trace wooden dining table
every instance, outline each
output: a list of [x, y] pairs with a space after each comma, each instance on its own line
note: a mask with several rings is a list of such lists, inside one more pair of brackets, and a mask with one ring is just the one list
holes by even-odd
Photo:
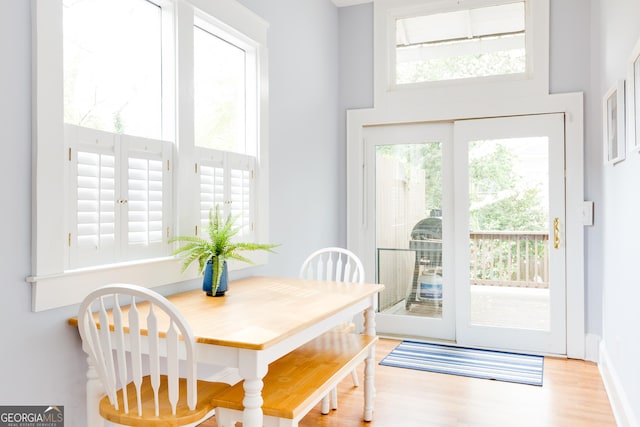
[[[378, 293], [383, 289], [384, 285], [310, 280], [294, 278], [251, 277], [230, 282], [226, 295], [222, 297], [210, 297], [200, 290], [195, 290], [167, 296], [183, 315], [192, 329], [197, 345], [197, 360], [202, 363], [224, 367], [238, 368], [239, 376], [244, 380], [243, 423], [244, 427], [258, 427], [263, 425], [262, 401], [262, 381], [268, 370], [269, 364], [309, 341], [359, 314], [363, 314], [363, 332], [368, 335], [375, 336], [375, 310]], [[87, 377], [87, 408], [88, 426], [100, 425], [101, 419], [98, 412], [98, 402], [103, 393], [96, 375], [90, 365]], [[365, 362], [365, 397], [364, 420], [371, 421], [373, 411], [375, 350], [373, 347]], [[77, 317], [68, 322], [77, 326]]]

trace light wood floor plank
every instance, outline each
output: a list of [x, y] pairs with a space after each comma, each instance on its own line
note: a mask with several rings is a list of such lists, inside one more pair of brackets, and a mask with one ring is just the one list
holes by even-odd
[[[596, 364], [589, 362], [546, 357], [544, 363], [544, 385], [540, 387], [426, 372], [376, 365], [376, 389], [374, 420], [370, 423], [362, 422], [362, 387], [354, 388], [350, 375], [340, 385], [339, 409], [325, 416], [321, 415], [319, 406], [315, 408], [302, 420], [300, 427], [500, 427], [591, 427], [617, 426]], [[381, 339], [376, 346], [378, 362], [400, 342], [395, 340]], [[201, 425], [208, 427], [217, 427], [214, 419]]]

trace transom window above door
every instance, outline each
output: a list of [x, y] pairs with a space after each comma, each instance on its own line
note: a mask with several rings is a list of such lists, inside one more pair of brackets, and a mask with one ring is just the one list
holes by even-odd
[[395, 57], [396, 83], [401, 84], [470, 78], [522, 73], [526, 71], [527, 51], [525, 45], [525, 1], [520, 1], [501, 5], [471, 8], [460, 8], [450, 11], [425, 14], [395, 19]]
[[548, 94], [549, 58], [549, 0], [376, 0], [374, 11], [374, 32], [375, 94], [376, 102], [390, 102], [397, 98], [400, 104], [405, 104], [412, 97], [440, 97], [444, 104], [457, 95], [468, 98], [502, 95], [513, 96]]

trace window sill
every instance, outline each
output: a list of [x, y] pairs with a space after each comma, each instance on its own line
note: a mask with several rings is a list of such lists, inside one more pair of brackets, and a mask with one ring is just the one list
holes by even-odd
[[57, 274], [27, 277], [26, 281], [32, 285], [32, 311], [37, 312], [80, 303], [89, 292], [103, 285], [114, 283], [131, 283], [151, 288], [196, 278], [197, 274], [195, 267], [188, 269], [185, 273], [181, 273], [182, 260], [174, 257], [163, 257], [163, 258], [73, 270]]

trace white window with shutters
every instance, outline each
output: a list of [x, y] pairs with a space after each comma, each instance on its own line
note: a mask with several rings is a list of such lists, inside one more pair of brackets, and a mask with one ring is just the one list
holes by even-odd
[[257, 109], [255, 93], [258, 69], [257, 64], [257, 48], [255, 43], [238, 33], [215, 25], [211, 20], [198, 18], [193, 28], [194, 43], [194, 141], [200, 187], [200, 221], [197, 233], [201, 235], [208, 225], [209, 212], [217, 205], [221, 206], [224, 216], [231, 215], [235, 218], [235, 224], [240, 230], [235, 238], [243, 242], [255, 240], [255, 202], [256, 154], [258, 150]]
[[[268, 131], [265, 125], [268, 121], [267, 22], [235, 0], [33, 0], [33, 185], [34, 189], [32, 274], [26, 279], [33, 287], [33, 310], [38, 311], [79, 302], [91, 288], [113, 282], [137, 283], [150, 287], [179, 283], [199, 276], [195, 268], [182, 273], [180, 259], [170, 255], [176, 246], [167, 242], [176, 235], [189, 235], [202, 226], [210, 209], [220, 203], [242, 228], [241, 241], [268, 242]], [[267, 261], [266, 254], [251, 256], [260, 265]]]
[[67, 124], [65, 128], [65, 138], [69, 148], [67, 178], [69, 182], [68, 221], [68, 268], [77, 268], [163, 256], [169, 253], [168, 237], [171, 221], [171, 143], [126, 135], [120, 135]]

